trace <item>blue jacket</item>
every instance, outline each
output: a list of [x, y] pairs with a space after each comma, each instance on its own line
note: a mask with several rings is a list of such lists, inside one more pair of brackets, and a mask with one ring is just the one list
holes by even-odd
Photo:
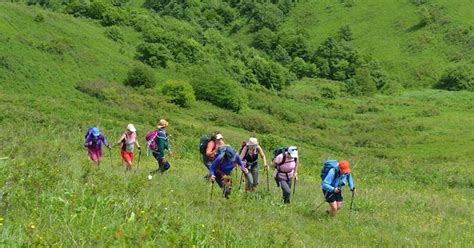
[[338, 169], [330, 169], [328, 173], [325, 178], [322, 182], [322, 188], [327, 191], [332, 192], [333, 192], [336, 187], [339, 188], [347, 184], [352, 191], [355, 187], [355, 186], [351, 172], [345, 175]]
[[234, 168], [234, 163], [238, 163], [243, 171], [245, 169], [245, 165], [237, 154], [234, 156], [235, 160], [224, 157], [225, 153], [221, 153], [213, 162], [209, 169], [211, 177], [212, 176], [214, 176], [216, 171], [217, 170], [222, 173], [229, 175], [233, 168]]

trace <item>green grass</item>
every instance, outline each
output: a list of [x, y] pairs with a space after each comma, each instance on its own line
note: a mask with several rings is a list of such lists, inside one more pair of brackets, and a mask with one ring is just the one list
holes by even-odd
[[[200, 101], [189, 109], [183, 109], [166, 102], [157, 90], [132, 89], [121, 85], [129, 68], [134, 64], [133, 51], [123, 50], [124, 45], [106, 38], [103, 27], [92, 21], [49, 12], [38, 8], [2, 3], [0, 7], [0, 113], [0, 157], [10, 156], [9, 160], [0, 164], [0, 244], [6, 246], [227, 246], [235, 247], [290, 246], [472, 246], [473, 191], [474, 187], [472, 149], [474, 145], [474, 135], [472, 131], [474, 94], [470, 92], [450, 92], [434, 90], [405, 91], [393, 96], [378, 95], [372, 98], [347, 98], [337, 84], [328, 80], [305, 79], [278, 93], [258, 88], [246, 91], [250, 100], [248, 108], [237, 114]], [[198, 154], [197, 145], [200, 135], [221, 129], [227, 142], [237, 147], [242, 140], [254, 135], [263, 143], [269, 157], [273, 147], [268, 146], [274, 139], [299, 146], [302, 166], [293, 201], [289, 206], [281, 204], [281, 193], [270, 176], [270, 192], [266, 191], [265, 173], [261, 173], [261, 184], [255, 194], [246, 194], [238, 190], [239, 174], [234, 173], [234, 187], [230, 200], [223, 199], [217, 186], [213, 192], [213, 202], [209, 201], [211, 185], [202, 179], [205, 172]], [[135, 123], [141, 137], [163, 117], [169, 120], [175, 157], [170, 160], [172, 169], [148, 182], [146, 175], [156, 167], [154, 158], [143, 156], [137, 172], [125, 174], [117, 148], [113, 149], [112, 164], [107, 152], [101, 167], [92, 167], [81, 144], [88, 125], [98, 124], [110, 141], [116, 141], [129, 122]], [[320, 167], [327, 158], [350, 159], [358, 190], [351, 219], [348, 210], [349, 196], [346, 191], [344, 208], [337, 218], [326, 218], [323, 207], [316, 209], [323, 199], [320, 189]], [[98, 90], [99, 97], [90, 94], [91, 87], [80, 92], [76, 85], [88, 80], [109, 81]], [[260, 133], [243, 129], [250, 115], [255, 126], [269, 123], [270, 133]], [[173, 70], [155, 70], [160, 82], [166, 79], [184, 77]], [[130, 30], [126, 33], [125, 42], [133, 45], [139, 35]], [[326, 87], [334, 87], [336, 98], [326, 98], [323, 93]], [[38, 12], [45, 12], [45, 22], [36, 24], [33, 20]], [[47, 46], [52, 41], [59, 41], [59, 52]], [[394, 9], [412, 8], [400, 3], [389, 5]], [[399, 63], [405, 55], [397, 54], [392, 61]], [[466, 18], [466, 12], [460, 11], [457, 18]], [[375, 18], [387, 18], [396, 11]], [[362, 2], [356, 2], [355, 8], [362, 8]]]

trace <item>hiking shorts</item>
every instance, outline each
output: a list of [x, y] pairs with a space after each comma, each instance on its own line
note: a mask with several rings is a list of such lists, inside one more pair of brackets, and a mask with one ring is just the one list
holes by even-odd
[[343, 200], [342, 191], [341, 191], [338, 193], [331, 192], [324, 190], [322, 190], [326, 200], [326, 202], [331, 203], [336, 201], [337, 202], [342, 202]]
[[158, 159], [158, 161], [163, 159], [165, 157], [164, 154], [160, 153], [162, 152], [155, 151], [153, 152], [152, 153], [152, 154], [157, 161]]
[[133, 161], [134, 157], [134, 153], [133, 151], [129, 152], [128, 152], [125, 150], [121, 149], [121, 155], [124, 161]]
[[99, 149], [93, 149], [89, 148], [88, 151], [89, 156], [92, 161], [99, 161], [102, 155], [101, 150]]

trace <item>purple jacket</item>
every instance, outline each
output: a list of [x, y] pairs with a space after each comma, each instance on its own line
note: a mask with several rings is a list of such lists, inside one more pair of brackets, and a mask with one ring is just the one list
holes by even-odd
[[[86, 147], [90, 150], [101, 150], [102, 141], [106, 147], [110, 147], [108, 142], [102, 132], [99, 134], [100, 135], [96, 137], [93, 135], [92, 134], [88, 135], [84, 143], [84, 147]], [[89, 147], [89, 142], [92, 142], [92, 145], [90, 146]]]

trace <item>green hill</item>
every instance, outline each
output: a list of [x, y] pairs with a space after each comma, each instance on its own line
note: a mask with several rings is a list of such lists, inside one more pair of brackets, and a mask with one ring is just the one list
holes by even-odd
[[[311, 40], [309, 49], [295, 50], [292, 60], [308, 51], [313, 52], [327, 37], [336, 35], [341, 26], [349, 24], [354, 36], [351, 47], [378, 60], [392, 83], [421, 88], [416, 90], [398, 89], [398, 94], [388, 95], [377, 93], [373, 97], [349, 96], [347, 80], [332, 81], [321, 77], [296, 79], [296, 67], [279, 62], [269, 50], [249, 48], [256, 33], [249, 31], [257, 24], [233, 7], [229, 8], [216, 4], [217, 16], [210, 12], [191, 20], [177, 19], [163, 13], [151, 13], [136, 2], [127, 3], [127, 7], [109, 7], [96, 19], [84, 17], [81, 7], [59, 5], [51, 1], [43, 8], [16, 3], [0, 3], [0, 157], [10, 157], [0, 161], [0, 244], [7, 246], [272, 246], [463, 246], [472, 244], [471, 223], [474, 183], [471, 151], [474, 146], [474, 135], [472, 131], [474, 94], [469, 91], [447, 91], [422, 88], [434, 83], [442, 73], [423, 66], [428, 63], [441, 70], [452, 64], [472, 64], [469, 48], [457, 62], [447, 59], [442, 48], [449, 46], [455, 51], [464, 47], [444, 42], [444, 32], [433, 25], [400, 35], [387, 28], [402, 12], [400, 31], [417, 25], [419, 5], [386, 2], [394, 11], [382, 11], [381, 3], [357, 1], [352, 7], [321, 2], [297, 3], [275, 28], [276, 33], [298, 26], [306, 30]], [[270, 176], [268, 193], [266, 175], [261, 171], [261, 184], [255, 193], [247, 194], [238, 188], [240, 174], [234, 172], [234, 188], [229, 200], [222, 198], [220, 190], [202, 179], [205, 172], [197, 150], [199, 136], [221, 129], [227, 142], [235, 147], [250, 136], [257, 136], [269, 158], [273, 149], [280, 144], [293, 144], [299, 146], [302, 166], [291, 205], [281, 204], [281, 193]], [[96, 123], [110, 141], [116, 141], [128, 123], [135, 123], [142, 144], [145, 132], [152, 129], [160, 118], [168, 119], [174, 155], [171, 170], [149, 181], [145, 177], [157, 164], [151, 156], [143, 156], [136, 172], [125, 174], [117, 148], [113, 148], [111, 156], [107, 153], [100, 167], [91, 166], [82, 145], [86, 128]], [[345, 190], [345, 207], [336, 218], [327, 218], [323, 207], [315, 209], [323, 201], [319, 175], [322, 163], [329, 158], [351, 160], [357, 186], [353, 213], [349, 216], [349, 194]], [[160, 52], [144, 61], [149, 64], [158, 85], [150, 88], [124, 86], [131, 68], [141, 64], [137, 55], [143, 41], [157, 46]], [[438, 1], [454, 24], [473, 25], [467, 10], [468, 0], [464, 5]], [[403, 44], [424, 32], [431, 32], [436, 42], [427, 49], [414, 54], [404, 51]], [[175, 94], [162, 94], [166, 89], [183, 84], [192, 87], [197, 100], [188, 107], [180, 107]], [[414, 79], [412, 67], [425, 69], [433, 79], [421, 85], [406, 82]], [[376, 28], [367, 27], [366, 12], [372, 4]], [[224, 26], [223, 13], [233, 13], [234, 18]], [[129, 20], [122, 20], [114, 11], [127, 13]], [[226, 99], [227, 94], [234, 94], [240, 101]], [[119, 20], [118, 25], [104, 24]], [[305, 58], [306, 67], [313, 60]], [[170, 7], [177, 17], [181, 13]]]

